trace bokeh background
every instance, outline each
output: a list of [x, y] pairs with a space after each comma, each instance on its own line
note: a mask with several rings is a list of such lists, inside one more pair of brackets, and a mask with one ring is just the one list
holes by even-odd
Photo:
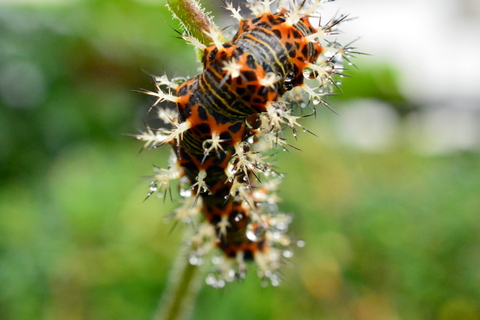
[[[204, 286], [198, 298], [193, 319], [351, 319], [362, 320], [407, 319], [480, 320], [480, 67], [478, 62], [480, 19], [480, 6], [476, 0], [416, 1], [344, 0], [325, 4], [326, 15], [348, 11], [354, 19], [343, 27], [342, 42], [354, 40], [359, 50], [372, 55], [357, 58], [342, 86], [343, 92], [329, 99], [338, 116], [326, 109], [318, 110], [317, 119], [307, 118], [303, 124], [318, 135], [301, 134], [294, 144], [304, 150], [279, 153], [276, 165], [287, 174], [281, 187], [282, 210], [294, 214], [292, 233], [307, 243], [283, 269], [284, 284], [277, 288], [262, 288], [252, 269], [246, 280], [218, 291]], [[126, 135], [144, 127], [151, 98], [132, 91], [139, 88], [154, 88], [148, 74], [191, 77], [199, 71], [192, 48], [177, 38], [178, 23], [172, 19], [162, 0], [9, 0], [0, 0], [0, 319], [152, 319], [181, 241], [183, 225], [174, 229], [163, 220], [178, 203], [151, 198], [144, 202], [153, 165], [166, 166], [169, 148], [138, 153], [142, 145]], [[206, 0], [201, 2], [214, 13], [221, 27], [231, 25], [220, 1]]]

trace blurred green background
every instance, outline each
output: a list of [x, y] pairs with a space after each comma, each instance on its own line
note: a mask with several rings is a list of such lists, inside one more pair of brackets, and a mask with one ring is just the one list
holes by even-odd
[[[153, 165], [166, 166], [169, 154], [168, 147], [140, 153], [141, 143], [123, 135], [143, 128], [152, 99], [131, 90], [154, 87], [147, 73], [172, 76], [193, 76], [198, 72], [193, 50], [176, 37], [177, 24], [165, 8], [163, 1], [90, 1], [14, 2], [0, 6], [0, 319], [152, 319], [181, 240], [183, 225], [174, 229], [163, 220], [177, 203], [151, 198], [144, 202]], [[359, 69], [348, 72], [355, 76], [344, 80], [343, 93], [329, 100], [340, 116], [325, 109], [303, 123], [319, 137], [303, 134], [293, 143], [303, 150], [279, 153], [277, 165], [286, 176], [281, 187], [281, 210], [294, 213], [293, 234], [307, 243], [283, 269], [284, 283], [278, 288], [262, 288], [253, 268], [244, 282], [231, 284], [224, 291], [203, 287], [197, 302], [193, 319], [442, 319], [480, 319], [480, 218], [480, 157], [477, 149], [428, 155], [410, 142], [417, 137], [408, 124], [409, 115], [423, 108], [421, 101], [412, 102], [397, 89], [397, 79], [402, 75], [393, 65], [368, 56], [355, 60]], [[381, 148], [362, 148], [345, 140], [354, 124], [341, 117], [360, 104], [384, 105], [395, 129]], [[205, 5], [219, 16], [222, 11], [220, 1], [208, 1]]]

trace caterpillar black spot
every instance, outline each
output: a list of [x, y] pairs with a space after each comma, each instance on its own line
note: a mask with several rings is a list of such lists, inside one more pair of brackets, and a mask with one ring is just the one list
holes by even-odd
[[[169, 80], [165, 77], [155, 77], [156, 92], [144, 91], [158, 100], [154, 104], [159, 110], [159, 117], [171, 125], [171, 129], [149, 129], [136, 138], [145, 141], [145, 147], [157, 147], [169, 143], [174, 154], [168, 169], [158, 169], [149, 196], [160, 187], [169, 185], [171, 180], [179, 179], [180, 193], [185, 199], [183, 205], [173, 213], [173, 218], [189, 223], [195, 222], [196, 234], [190, 241], [190, 263], [199, 264], [211, 249], [218, 247], [223, 253], [214, 259], [215, 270], [207, 277], [207, 284], [218, 287], [237, 278], [243, 278], [247, 269], [245, 261], [254, 260], [258, 266], [259, 275], [275, 285], [279, 284], [278, 270], [282, 260], [291, 256], [291, 240], [287, 233], [291, 217], [278, 211], [276, 189], [282, 177], [270, 165], [264, 151], [280, 146], [284, 148], [290, 146], [282, 135], [282, 128], [290, 128], [296, 136], [297, 129], [308, 131], [297, 121], [302, 117], [294, 115], [291, 105], [300, 103], [316, 105], [320, 103], [328, 106], [322, 96], [330, 93], [336, 85], [333, 78], [343, 72], [343, 62], [356, 53], [353, 48], [325, 40], [345, 18], [345, 16], [330, 20], [326, 25], [314, 24], [309, 20], [319, 16], [318, 8], [321, 1], [279, 1], [276, 13], [270, 12], [271, 0], [248, 2], [254, 18], [244, 19], [232, 5], [226, 6], [239, 21], [239, 29], [231, 41], [221, 42], [221, 32], [213, 27], [203, 31], [213, 42], [207, 48], [187, 34], [184, 38], [203, 50], [203, 72], [185, 81]], [[159, 102], [170, 101], [176, 104], [176, 112], [160, 108]], [[307, 85], [306, 78], [313, 84]]]

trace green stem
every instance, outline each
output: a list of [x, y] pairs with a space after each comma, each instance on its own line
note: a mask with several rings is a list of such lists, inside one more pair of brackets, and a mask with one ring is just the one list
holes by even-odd
[[[184, 30], [188, 35], [193, 37], [206, 46], [212, 45], [212, 40], [205, 32], [214, 29], [218, 29], [210, 17], [199, 4], [196, 0], [168, 0], [167, 5], [174, 17], [179, 20]], [[203, 50], [197, 50], [197, 57], [200, 61], [203, 54]]]
[[202, 31], [207, 31], [214, 25], [209, 17], [200, 6], [196, 0], [168, 0], [168, 6], [175, 18], [177, 18], [181, 23], [185, 31], [190, 35], [196, 38], [203, 44], [207, 46], [211, 45], [211, 39]]
[[196, 298], [201, 287], [203, 271], [201, 273], [202, 268], [198, 266], [190, 264], [188, 261], [187, 255], [190, 249], [188, 246], [184, 246], [179, 252], [169, 278], [169, 282], [166, 290], [163, 295], [155, 315], [154, 320], [171, 320], [188, 319], [194, 306]]

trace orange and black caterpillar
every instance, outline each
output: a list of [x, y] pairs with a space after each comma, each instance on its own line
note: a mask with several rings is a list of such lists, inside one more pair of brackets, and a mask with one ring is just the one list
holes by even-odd
[[[207, 278], [207, 284], [218, 287], [245, 275], [247, 260], [255, 260], [259, 267], [259, 275], [275, 285], [279, 283], [277, 272], [283, 258], [291, 256], [291, 240], [286, 234], [291, 216], [278, 213], [276, 188], [281, 176], [266, 162], [268, 157], [263, 153], [278, 145], [285, 147], [290, 145], [283, 138], [282, 129], [288, 126], [297, 135], [297, 128], [307, 131], [296, 121], [302, 117], [294, 115], [291, 106], [302, 101], [312, 101], [313, 105], [326, 102], [321, 97], [331, 92], [331, 87], [336, 85], [332, 77], [343, 72], [342, 60], [348, 60], [353, 53], [352, 48], [324, 40], [345, 17], [332, 20], [324, 26], [320, 25], [317, 11], [320, 1], [280, 1], [277, 13], [270, 13], [270, 0], [248, 2], [254, 18], [245, 20], [231, 4], [226, 6], [240, 22], [239, 29], [231, 41], [223, 42], [219, 31], [212, 25], [204, 32], [212, 41], [212, 45], [205, 47], [188, 34], [183, 37], [203, 50], [203, 72], [187, 81], [169, 80], [165, 77], [154, 77], [157, 90], [144, 92], [157, 98], [154, 107], [165, 100], [176, 103], [176, 111], [159, 108], [159, 117], [171, 125], [171, 129], [149, 129], [136, 138], [145, 141], [145, 147], [158, 147], [167, 143], [172, 146], [174, 156], [168, 169], [158, 169], [149, 196], [160, 187], [169, 187], [171, 179], [179, 179], [180, 193], [185, 199], [183, 206], [173, 213], [174, 218], [190, 223], [195, 222], [196, 234], [188, 241], [191, 247], [190, 262], [198, 265], [212, 248], [219, 247], [224, 254], [215, 258], [216, 269]], [[312, 81], [313, 87], [305, 84], [305, 77]], [[309, 20], [316, 17], [318, 26], [314, 26]]]

